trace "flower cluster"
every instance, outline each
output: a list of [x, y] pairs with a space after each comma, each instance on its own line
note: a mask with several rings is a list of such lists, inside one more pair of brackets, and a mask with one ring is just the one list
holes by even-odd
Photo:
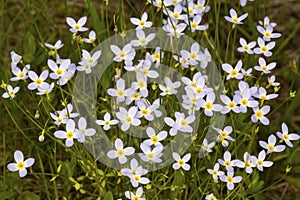
[[[286, 124], [282, 122], [282, 131], [269, 135], [267, 141], [259, 140], [258, 145], [263, 149], [258, 152], [242, 152], [234, 155], [243, 155], [243, 159], [233, 158], [233, 153], [229, 151], [231, 144], [238, 141], [234, 133], [241, 133], [234, 125], [233, 116], [242, 116], [257, 127], [270, 125], [269, 115], [272, 111], [270, 101], [277, 98], [279, 82], [275, 82], [276, 75], [268, 76], [276, 66], [276, 62], [269, 62], [276, 42], [272, 40], [282, 36], [278, 33], [274, 33], [275, 23], [271, 23], [268, 17], [258, 22], [257, 29], [259, 36], [255, 41], [248, 42], [245, 38], [239, 38], [240, 46], [236, 49], [242, 56], [234, 64], [224, 63], [220, 65], [225, 83], [225, 88], [222, 94], [217, 93], [214, 85], [209, 82], [209, 78], [206, 73], [212, 62], [212, 57], [208, 49], [203, 49], [198, 42], [194, 42], [177, 54], [173, 54], [168, 58], [170, 62], [177, 63], [186, 74], [179, 79], [159, 72], [161, 68], [160, 64], [167, 53], [158, 47], [153, 50], [147, 49], [148, 45], [157, 39], [156, 33], [147, 33], [146, 29], [152, 27], [153, 23], [148, 19], [148, 15], [145, 11], [140, 18], [133, 17], [129, 19], [135, 28], [136, 38], [123, 45], [110, 45], [113, 61], [127, 73], [131, 73], [135, 77], [130, 82], [120, 75], [112, 80], [114, 87], [107, 88], [105, 96], [116, 103], [118, 109], [115, 113], [105, 109], [102, 116], [94, 122], [107, 132], [119, 128], [120, 133], [133, 130], [138, 126], [147, 125], [145, 132], [147, 138], [139, 139], [140, 143], [130, 146], [123, 134], [113, 135], [114, 148], [104, 153], [106, 157], [119, 163], [119, 172], [128, 179], [132, 186], [136, 188], [136, 192], [126, 191], [124, 196], [128, 199], [143, 199], [143, 185], [150, 184], [151, 180], [147, 177], [149, 170], [144, 168], [141, 163], [158, 164], [166, 160], [164, 149], [168, 142], [181, 133], [191, 134], [199, 131], [194, 128], [194, 124], [199, 116], [209, 120], [218, 115], [230, 116], [232, 121], [223, 128], [219, 128], [211, 125], [215, 134], [215, 138], [204, 138], [203, 143], [199, 145], [199, 152], [211, 153], [216, 148], [225, 148], [222, 158], [218, 158], [211, 169], [206, 169], [215, 182], [225, 182], [228, 190], [234, 190], [235, 184], [242, 183], [242, 173], [251, 174], [256, 169], [260, 171], [274, 164], [269, 159], [268, 154], [284, 151], [287, 147], [293, 147], [292, 141], [299, 140], [300, 136], [295, 133], [290, 133]], [[80, 50], [80, 60], [73, 63], [70, 58], [60, 58], [59, 51], [64, 45], [60, 39], [55, 44], [45, 43], [49, 56], [46, 69], [34, 71], [29, 64], [23, 65], [22, 57], [15, 52], [11, 52], [11, 71], [13, 75], [11, 82], [25, 81], [29, 90], [35, 91], [37, 95], [45, 95], [49, 101], [49, 94], [57, 89], [61, 90], [77, 73], [84, 73], [88, 76], [101, 61], [102, 50], [98, 50], [91, 53], [85, 49]], [[163, 0], [149, 1], [162, 12], [164, 16], [162, 28], [170, 38], [174, 37], [179, 38], [188, 32], [206, 31], [209, 25], [202, 23], [203, 16], [211, 9], [205, 0]], [[62, 145], [71, 148], [75, 141], [83, 143], [97, 133], [86, 117], [81, 116], [75, 110], [72, 104], [63, 99], [61, 111], [54, 107], [48, 114], [54, 129], [53, 134], [55, 138], [65, 140], [65, 145], [59, 140]], [[82, 17], [77, 21], [67, 16], [66, 21], [75, 41], [95, 45], [96, 34], [92, 29], [88, 34], [88, 38], [82, 38], [82, 34], [89, 30], [85, 25], [88, 17]], [[18, 171], [21, 178], [27, 174], [26, 168], [34, 165], [34, 159], [30, 158], [24, 161], [23, 153], [18, 150], [14, 153], [15, 163], [11, 163], [6, 166], [11, 171]], [[193, 152], [188, 152], [184, 155], [180, 152], [172, 151], [172, 157], [173, 161], [172, 170], [183, 170], [182, 174], [194, 167], [188, 163], [192, 161]], [[224, 16], [225, 20], [233, 24], [232, 28], [243, 24], [249, 13], [238, 16], [237, 11], [231, 8], [229, 12], [231, 16]], [[183, 109], [179, 111], [174, 109], [165, 116], [161, 106], [170, 102], [171, 98], [181, 96], [182, 102], [177, 102]], [[20, 86], [13, 86], [9, 84], [2, 84], [5, 91], [1, 97], [13, 99], [20, 90]], [[255, 66], [247, 66], [243, 64], [244, 55], [253, 56], [253, 60], [257, 61]], [[159, 129], [153, 125], [148, 125], [157, 120], [166, 124]], [[212, 193], [207, 195], [205, 199], [217, 199]], [[245, 6], [248, 0], [240, 0], [240, 5]], [[154, 90], [148, 86], [153, 82], [157, 85]], [[38, 139], [44, 142], [44, 130]], [[137, 52], [138, 47], [143, 48], [143, 53]], [[150, 92], [157, 90], [155, 97]], [[122, 73], [121, 69], [117, 68], [118, 74]], [[195, 72], [196, 68], [204, 70]], [[261, 84], [264, 80], [268, 85]], [[139, 156], [132, 158], [135, 153]], [[259, 77], [255, 78], [256, 73]]]

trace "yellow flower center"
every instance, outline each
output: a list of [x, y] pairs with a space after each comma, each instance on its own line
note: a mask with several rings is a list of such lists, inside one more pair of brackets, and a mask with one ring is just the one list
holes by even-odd
[[76, 24], [74, 27], [74, 29], [78, 30], [82, 27], [80, 25]]
[[227, 176], [227, 181], [228, 183], [232, 183], [233, 181], [233, 179], [230, 175], [228, 178]]
[[140, 26], [144, 26], [145, 25], [145, 21], [140, 21], [139, 24]]
[[142, 115], [148, 115], [149, 112], [148, 109], [142, 109], [141, 111]]
[[233, 69], [230, 74], [232, 74], [230, 75], [234, 77], [237, 76], [238, 73], [236, 69]]
[[180, 123], [180, 125], [184, 127], [184, 126], [188, 125], [187, 124], [186, 120], [181, 120]]
[[250, 161], [246, 161], [245, 166], [247, 168], [251, 167], [251, 165]]
[[267, 50], [268, 50], [266, 46], [263, 46], [262, 45], [261, 50], [263, 53], [267, 52]]
[[125, 120], [127, 123], [131, 123], [132, 121], [132, 117], [128, 116], [127, 116]]
[[160, 54], [158, 53], [156, 54], [153, 55], [153, 56], [155, 60], [160, 60]]
[[118, 157], [123, 156], [124, 156], [124, 150], [123, 149], [119, 149], [116, 154], [117, 154]]
[[18, 75], [19, 80], [20, 79], [24, 78], [25, 74], [22, 72], [21, 71]]
[[110, 121], [104, 121], [105, 126], [106, 125], [109, 125], [110, 123]]
[[272, 151], [276, 150], [275, 149], [274, 145], [268, 145], [268, 150]]
[[194, 81], [189, 84], [194, 87], [197, 85], [196, 82], [194, 82]]
[[134, 178], [135, 181], [139, 182], [140, 180], [140, 176], [139, 175], [135, 175]]
[[208, 101], [205, 105], [205, 109], [207, 110], [211, 110], [212, 108], [212, 104], [209, 102]]
[[232, 20], [234, 23], [238, 23], [239, 21], [240, 20], [236, 17], [233, 17]]
[[202, 92], [204, 90], [200, 87], [198, 87], [195, 92], [198, 94]]
[[124, 90], [119, 90], [118, 89], [117, 94], [119, 97], [123, 97], [125, 93]]
[[56, 72], [57, 75], [60, 76], [62, 75], [63, 71], [62, 69], [57, 69]]
[[182, 166], [185, 164], [185, 161], [181, 159], [178, 161], [178, 163], [181, 167]]
[[138, 87], [141, 88], [145, 88], [146, 85], [144, 81], [138, 81]]
[[246, 99], [242, 99], [241, 103], [243, 106], [247, 106], [248, 104], [248, 100]]
[[151, 142], [155, 144], [159, 141], [158, 137], [156, 136], [155, 136], [151, 138]]
[[178, 17], [179, 19], [179, 14], [177, 13], [175, 13], [174, 12], [173, 17], [177, 19]]
[[23, 162], [19, 162], [17, 163], [17, 167], [20, 171], [21, 170], [25, 168], [25, 163]]
[[147, 40], [144, 38], [140, 40], [141, 45], [142, 44], [146, 44]]
[[68, 132], [67, 132], [66, 136], [68, 139], [72, 139], [74, 137], [74, 133], [70, 131]]
[[265, 65], [260, 68], [264, 71], [266, 71], [268, 69], [267, 66], [265, 66]]
[[190, 59], [192, 60], [196, 60], [197, 58], [197, 54], [193, 53], [191, 54], [190, 55]]
[[255, 114], [258, 119], [262, 118], [263, 114], [260, 110], [259, 110], [255, 112]]
[[231, 164], [231, 162], [229, 161], [225, 161], [225, 165], [228, 166], [232, 165]]
[[143, 75], [146, 76], [149, 74], [149, 70], [145, 68], [145, 69], [142, 70]]
[[191, 23], [191, 27], [194, 29], [198, 28], [197, 27], [197, 24], [195, 23]]
[[234, 108], [236, 104], [234, 102], [230, 102], [228, 105], [229, 108], [232, 109]]
[[220, 134], [223, 138], [226, 137], [228, 135], [227, 132], [223, 131], [222, 130]]
[[147, 156], [149, 159], [153, 159], [155, 157], [153, 153], [148, 153]]
[[262, 166], [260, 165], [263, 165], [263, 161], [262, 160], [258, 160], [257, 164], [258, 162], [258, 165]]
[[271, 33], [267, 31], [264, 33], [265, 37], [271, 37]]
[[12, 96], [14, 95], [14, 91], [12, 90], [13, 91], [9, 91], [9, 95]]
[[126, 56], [125, 52], [121, 51], [119, 55], [121, 57], [119, 58], [124, 58]]
[[38, 79], [35, 80], [36, 85], [41, 85], [43, 81], [42, 80], [38, 78]]
[[244, 48], [244, 50], [248, 51], [250, 49], [248, 45], [246, 45], [242, 48]]
[[283, 133], [283, 136], [284, 140], [289, 140], [289, 135], [285, 133]]

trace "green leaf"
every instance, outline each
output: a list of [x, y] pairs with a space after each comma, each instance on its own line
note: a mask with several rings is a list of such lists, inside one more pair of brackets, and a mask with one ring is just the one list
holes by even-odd
[[105, 197], [104, 200], [113, 200], [113, 196], [111, 192], [109, 192], [111, 191], [107, 192]]
[[25, 191], [23, 194], [24, 196], [24, 200], [40, 200], [40, 197], [34, 193], [29, 191]]
[[102, 38], [99, 38], [99, 34], [105, 31], [105, 25], [104, 21], [101, 21], [99, 16], [97, 10], [94, 5], [90, 0], [86, 0], [86, 4], [88, 5], [89, 12], [91, 16], [93, 24], [97, 37], [98, 41], [101, 41]]

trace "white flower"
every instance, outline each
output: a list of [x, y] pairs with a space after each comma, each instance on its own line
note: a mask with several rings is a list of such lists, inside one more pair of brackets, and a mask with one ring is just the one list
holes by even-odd
[[12, 99], [14, 98], [16, 93], [19, 91], [20, 87], [15, 87], [14, 89], [11, 85], [7, 85], [6, 87], [7, 91], [4, 93], [2, 95], [3, 98], [8, 98]]
[[26, 168], [30, 167], [34, 164], [35, 160], [34, 158], [29, 158], [24, 161], [24, 156], [22, 152], [18, 150], [17, 149], [14, 153], [14, 158], [16, 162], [17, 163], [9, 163], [7, 166], [8, 170], [13, 172], [18, 171], [19, 171], [19, 176], [22, 177], [23, 177], [27, 175], [27, 171]]
[[147, 106], [146, 100], [145, 99], [141, 99], [143, 100], [137, 102], [137, 105], [139, 109], [139, 112], [137, 114], [137, 118], [139, 118], [143, 117], [148, 121], [152, 121], [154, 120], [154, 116], [153, 114], [154, 112], [156, 116], [159, 117], [162, 115], [161, 111], [157, 110], [159, 108], [159, 104], [152, 103], [154, 104]]
[[169, 77], [165, 77], [164, 80], [164, 81], [166, 84], [166, 86], [165, 86], [161, 84], [159, 84], [159, 87], [162, 92], [159, 94], [162, 96], [168, 95], [177, 94], [177, 90], [176, 89], [180, 87], [181, 83], [178, 81], [177, 81], [173, 83], [170, 79]]
[[266, 154], [264, 150], [262, 150], [259, 154], [257, 159], [255, 156], [254, 160], [254, 164], [255, 163], [257, 168], [259, 169], [257, 170], [263, 171], [263, 167], [271, 167], [273, 164], [273, 162], [269, 161], [264, 161], [266, 157]]
[[235, 159], [236, 160], [231, 160], [231, 153], [228, 151], [226, 151], [223, 156], [224, 160], [220, 159], [218, 159], [218, 162], [223, 166], [225, 166], [227, 171], [233, 171], [234, 169], [233, 167], [237, 166], [235, 164], [237, 160]]
[[88, 64], [88, 65], [92, 67], [96, 66], [101, 55], [101, 50], [98, 50], [93, 53], [93, 55], [92, 55], [87, 51], [83, 49], [82, 50], [82, 61], [80, 61]]
[[273, 33], [273, 27], [271, 25], [267, 25], [266, 28], [264, 28], [261, 26], [257, 26], [257, 28], [258, 32], [262, 34], [263, 36], [263, 40], [268, 41], [269, 41], [274, 38], [278, 38], [282, 36], [281, 35], [280, 33]]
[[107, 157], [108, 157], [112, 159], [118, 158], [118, 161], [122, 164], [126, 163], [127, 161], [127, 157], [125, 156], [129, 156], [133, 154], [134, 154], [135, 150], [133, 147], [128, 147], [124, 148], [123, 143], [121, 139], [117, 138], [115, 141], [115, 146], [116, 150], [111, 150], [107, 152]]
[[136, 33], [138, 40], [133, 40], [129, 43], [133, 46], [139, 46], [143, 47], [148, 45], [148, 43], [152, 41], [155, 37], [155, 33], [148, 34], [146, 38], [145, 34], [143, 30], [137, 30]]
[[214, 195], [213, 193], [206, 195], [205, 200], [217, 200], [217, 199]]
[[48, 59], [47, 63], [49, 68], [50, 68], [53, 72], [49, 75], [51, 79], [58, 79], [66, 77], [71, 77], [72, 75], [72, 73], [67, 71], [71, 63], [71, 61], [70, 59], [66, 59], [62, 61], [59, 67], [57, 65], [53, 60]]
[[191, 154], [190, 153], [186, 154], [182, 159], [179, 154], [175, 152], [174, 151], [172, 155], [175, 160], [177, 162], [172, 165], [173, 169], [178, 170], [181, 166], [185, 171], [189, 171], [190, 169], [190, 165], [186, 163], [190, 160], [191, 156]]
[[270, 106], [265, 105], [264, 107], [263, 105], [263, 107], [259, 109], [258, 107], [254, 107], [253, 109], [254, 113], [251, 117], [252, 122], [257, 123], [255, 122], [259, 121], [264, 125], [269, 125], [269, 119], [263, 115], [265, 115], [268, 114], [270, 110]]
[[206, 139], [205, 137], [201, 146], [201, 148], [204, 152], [208, 152], [208, 153], [212, 152], [212, 148], [214, 147], [216, 143], [214, 142], [208, 143], [207, 137]]
[[185, 23], [190, 24], [191, 31], [194, 32], [197, 30], [199, 31], [206, 30], [208, 28], [208, 24], [200, 25], [200, 24], [202, 20], [202, 15], [198, 15], [200, 14], [196, 15], [189, 23], [187, 19], [186, 21], [187, 22]]
[[265, 60], [265, 59], [260, 57], [259, 60], [259, 66], [255, 66], [254, 69], [258, 71], [262, 71], [264, 74], [268, 74], [272, 72], [270, 71], [276, 67], [276, 63], [274, 62], [267, 64]]
[[119, 119], [122, 124], [121, 129], [123, 131], [127, 131], [130, 127], [130, 125], [137, 126], [141, 124], [141, 122], [136, 116], [136, 115], [138, 111], [138, 107], [133, 106], [127, 111], [125, 108], [121, 107], [119, 108], [120, 112], [117, 112], [116, 115], [118, 119]]
[[210, 117], [213, 116], [213, 111], [218, 112], [222, 110], [223, 108], [224, 107], [218, 104], [214, 104], [215, 98], [215, 94], [212, 92], [211, 92], [207, 94], [206, 99], [207, 100], [201, 99], [199, 99], [198, 103], [201, 108], [204, 108], [204, 111], [205, 115]]
[[268, 81], [269, 85], [276, 87], [277, 87], [281, 84], [279, 82], [275, 82], [276, 77], [275, 76], [275, 75], [270, 76], [272, 77], [268, 77]]
[[9, 80], [12, 81], [24, 80], [28, 78], [27, 72], [29, 71], [30, 67], [30, 66], [28, 63], [27, 66], [26, 64], [22, 70], [19, 69], [21, 68], [15, 67], [12, 68], [12, 73], [16, 76], [14, 77], [13, 77]]
[[207, 169], [207, 172], [212, 175], [213, 175], [213, 178], [214, 180], [218, 180], [219, 176], [221, 176], [225, 174], [223, 171], [219, 171], [219, 167], [220, 167], [219, 163], [217, 163], [215, 164], [213, 169]]
[[240, 38], [239, 43], [240, 41], [241, 47], [240, 46], [237, 50], [240, 52], [245, 52], [249, 54], [253, 54], [252, 47], [253, 49], [256, 45], [256, 41], [254, 41], [247, 43], [247, 42], [244, 38]]
[[149, 162], [151, 161], [155, 163], [161, 163], [162, 161], [160, 157], [162, 156], [163, 146], [161, 145], [156, 146], [152, 149], [147, 145], [141, 142], [140, 147], [143, 152], [144, 153], [139, 153], [140, 158], [145, 162]]
[[[247, 4], [247, 0], [242, 0], [240, 0], [240, 5], [243, 7]], [[249, 1], [255, 1], [253, 0], [248, 0]]]
[[137, 30], [142, 29], [145, 27], [147, 28], [152, 26], [152, 22], [151, 21], [147, 21], [148, 17], [148, 14], [145, 12], [144, 12], [141, 18], [142, 19], [134, 18], [130, 18], [131, 23], [138, 26], [136, 28]]
[[125, 97], [129, 95], [130, 94], [132, 89], [126, 89], [125, 91], [125, 80], [121, 78], [117, 80], [116, 84], [117, 88], [116, 89], [112, 88], [109, 88], [107, 91], [107, 92], [110, 96], [117, 97], [116, 100], [119, 102], [123, 102], [125, 101]]
[[61, 111], [57, 111], [57, 115], [56, 115], [52, 113], [50, 113], [51, 118], [56, 121], [53, 123], [58, 126], [61, 124], [66, 124], [66, 123], [68, 120], [68, 118], [65, 118], [65, 116], [63, 112]]
[[134, 157], [132, 160], [131, 158], [130, 165], [130, 169], [128, 168], [124, 168], [120, 170], [121, 174], [124, 176], [128, 176], [129, 178], [133, 177], [136, 173], [139, 173], [141, 175], [147, 174], [148, 172], [149, 171], [145, 169], [141, 166], [139, 166], [138, 162]]
[[117, 46], [115, 45], [111, 45], [110, 47], [112, 51], [115, 55], [116, 56], [112, 59], [115, 60], [113, 61], [120, 62], [124, 60], [125, 61], [130, 61], [134, 59], [135, 55], [135, 49], [133, 48], [132, 47], [130, 43], [124, 46], [122, 50]]
[[199, 62], [200, 61], [204, 60], [206, 57], [200, 50], [200, 45], [196, 42], [191, 45], [191, 50], [190, 52], [186, 50], [181, 50], [180, 52], [183, 57], [188, 58], [189, 64], [193, 66], [196, 66]]
[[72, 28], [69, 29], [72, 33], [83, 32], [88, 30], [88, 28], [84, 27], [85, 24], [87, 20], [87, 17], [85, 16], [83, 17], [81, 17], [78, 21], [77, 23], [73, 18], [69, 17], [66, 18], [66, 20], [67, 24]]
[[46, 84], [43, 88], [39, 87], [37, 88], [39, 92], [35, 93], [38, 95], [43, 95], [47, 94], [46, 95], [52, 92], [54, 87], [54, 82], [53, 82], [50, 84], [46, 83]]
[[239, 17], [238, 18], [237, 13], [232, 7], [230, 10], [230, 18], [229, 16], [225, 16], [225, 19], [230, 22], [236, 24], [243, 24], [242, 20], [244, 20], [248, 15], [248, 13], [246, 13]]
[[67, 147], [71, 147], [74, 143], [73, 139], [78, 139], [80, 136], [77, 129], [75, 128], [75, 124], [74, 120], [70, 119], [69, 119], [66, 124], [66, 131], [59, 130], [54, 132], [54, 136], [57, 138], [62, 139], [66, 139], [65, 143]]
[[264, 56], [268, 57], [272, 56], [272, 52], [269, 50], [272, 50], [275, 46], [276, 43], [274, 42], [269, 42], [267, 45], [265, 42], [262, 38], [259, 37], [257, 41], [258, 41], [258, 43], [259, 47], [255, 48], [254, 51], [255, 54], [264, 54]]
[[78, 127], [79, 135], [80, 135], [78, 139], [77, 138], [78, 142], [79, 142], [83, 143], [85, 140], [85, 136], [93, 136], [96, 132], [96, 130], [92, 128], [87, 128], [87, 122], [85, 118], [83, 117], [81, 117], [78, 121]]
[[49, 73], [48, 70], [44, 70], [39, 77], [34, 71], [29, 71], [28, 74], [29, 77], [33, 82], [28, 85], [28, 89], [30, 90], [34, 90], [38, 88], [39, 87], [43, 88], [44, 87], [46, 86], [46, 83], [44, 82], [47, 78]]
[[56, 41], [57, 42], [53, 45], [48, 43], [45, 43], [45, 46], [53, 50], [57, 50], [63, 47], [65, 45], [60, 41], [62, 40], [60, 40]]
[[228, 96], [224, 95], [221, 95], [220, 97], [221, 101], [226, 105], [224, 107], [223, 105], [223, 110], [220, 112], [223, 114], [225, 114], [231, 111], [234, 111], [236, 113], [240, 113], [240, 110], [238, 105], [237, 104], [239, 103], [234, 100], [236, 99], [231, 100]]
[[164, 14], [170, 16], [174, 21], [177, 20], [184, 20], [188, 17], [187, 16], [186, 14], [182, 14], [182, 6], [180, 5], [175, 5], [174, 7], [174, 11], [168, 10], [170, 9], [165, 9], [163, 10]]
[[244, 91], [243, 92], [237, 93], [234, 97], [235, 102], [236, 102], [241, 105], [239, 106], [240, 112], [245, 113], [247, 112], [247, 109], [248, 107], [253, 108], [258, 106], [259, 104], [260, 103], [252, 98], [252, 97], [250, 88], [246, 88], [242, 90]]
[[89, 36], [89, 38], [84, 38], [84, 42], [89, 43], [94, 43], [96, 39], [96, 35], [95, 31], [91, 30], [93, 31], [90, 31]]
[[173, 136], [174, 136], [178, 133], [176, 132], [179, 131], [187, 133], [192, 133], [193, 129], [190, 125], [190, 124], [194, 122], [196, 116], [192, 115], [185, 117], [185, 113], [175, 112], [175, 115], [176, 121], [169, 117], [165, 117], [164, 120], [167, 125], [171, 127], [170, 131], [170, 135]]
[[145, 144], [149, 146], [153, 145], [157, 146], [159, 145], [163, 145], [159, 142], [165, 139], [167, 137], [168, 133], [166, 131], [162, 131], [156, 134], [154, 129], [152, 127], [148, 127], [146, 130], [146, 132], [147, 134], [150, 139], [148, 139], [142, 142]]
[[255, 158], [255, 156], [251, 156], [248, 152], [245, 152], [244, 155], [244, 162], [240, 161], [241, 160], [236, 160], [235, 164], [236, 164], [237, 167], [242, 168], [246, 168], [246, 173], [251, 174], [253, 170], [252, 168], [256, 167]]
[[141, 198], [141, 197], [143, 193], [143, 189], [142, 187], [138, 187], [136, 191], [136, 194], [132, 193], [134, 192], [126, 191], [125, 194], [126, 198], [132, 200], [145, 200], [145, 198]]
[[257, 93], [253, 95], [253, 96], [262, 100], [270, 100], [278, 97], [278, 94], [267, 94], [267, 92], [265, 88], [261, 87], [260, 87], [257, 92]]
[[272, 133], [268, 138], [268, 143], [267, 143], [264, 141], [259, 141], [259, 145], [265, 149], [268, 150], [267, 153], [268, 154], [274, 152], [281, 152], [285, 150], [286, 146], [284, 145], [276, 145], [276, 138]]
[[141, 167], [139, 168], [137, 168], [134, 174], [130, 175], [130, 181], [133, 187], [138, 187], [140, 183], [141, 184], [146, 184], [150, 183], [150, 180], [148, 178], [144, 177], [141, 177], [144, 175], [148, 173], [149, 172]]
[[17, 66], [17, 64], [21, 61], [22, 57], [22, 56], [19, 55], [13, 51], [10, 52], [11, 58], [11, 67], [12, 69]]
[[300, 136], [297, 134], [293, 133], [289, 133], [289, 131], [287, 125], [284, 123], [282, 123], [282, 132], [283, 133], [279, 132], [276, 133], [278, 137], [284, 141], [289, 147], [293, 147], [293, 143], [292, 145], [291, 140], [299, 140], [300, 138]]
[[223, 147], [228, 147], [228, 141], [225, 140], [236, 141], [230, 136], [229, 136], [232, 132], [233, 130], [231, 126], [227, 126], [222, 130], [218, 128], [214, 128], [219, 134], [217, 138], [218, 141], [221, 141]]
[[226, 64], [222, 64], [222, 69], [226, 72], [228, 73], [226, 80], [228, 80], [232, 78], [238, 79], [242, 79], [243, 78], [243, 74], [240, 71], [242, 67], [242, 60], [239, 60], [236, 65], [234, 69], [230, 64], [224, 63]]
[[235, 176], [234, 178], [234, 171], [227, 171], [227, 175], [224, 175], [220, 176], [220, 180], [223, 182], [226, 182], [227, 183], [227, 187], [229, 190], [233, 190], [234, 188], [234, 183], [238, 183], [242, 181], [242, 177], [240, 176]]
[[115, 119], [112, 119], [111, 121], [111, 117], [110, 113], [106, 112], [104, 116], [104, 120], [96, 120], [96, 123], [99, 125], [103, 126], [103, 129], [107, 131], [108, 130], [110, 129], [110, 125], [114, 125], [119, 123], [119, 121]]

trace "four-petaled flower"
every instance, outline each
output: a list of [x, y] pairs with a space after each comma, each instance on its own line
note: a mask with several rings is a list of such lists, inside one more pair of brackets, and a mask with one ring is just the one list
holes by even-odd
[[118, 161], [122, 164], [126, 163], [127, 161], [127, 157], [125, 156], [129, 156], [133, 154], [134, 154], [135, 150], [133, 147], [128, 147], [124, 148], [122, 140], [119, 138], [118, 137], [115, 141], [115, 146], [116, 150], [111, 150], [107, 152], [107, 157], [111, 159], [119, 158], [118, 159]]
[[9, 163], [7, 166], [8, 170], [13, 171], [11, 172], [19, 171], [19, 176], [22, 177], [23, 177], [27, 175], [27, 171], [26, 168], [30, 167], [34, 164], [35, 160], [34, 158], [29, 158], [24, 161], [24, 156], [23, 154], [20, 150], [16, 150], [14, 153], [14, 158], [16, 162], [17, 163]]

